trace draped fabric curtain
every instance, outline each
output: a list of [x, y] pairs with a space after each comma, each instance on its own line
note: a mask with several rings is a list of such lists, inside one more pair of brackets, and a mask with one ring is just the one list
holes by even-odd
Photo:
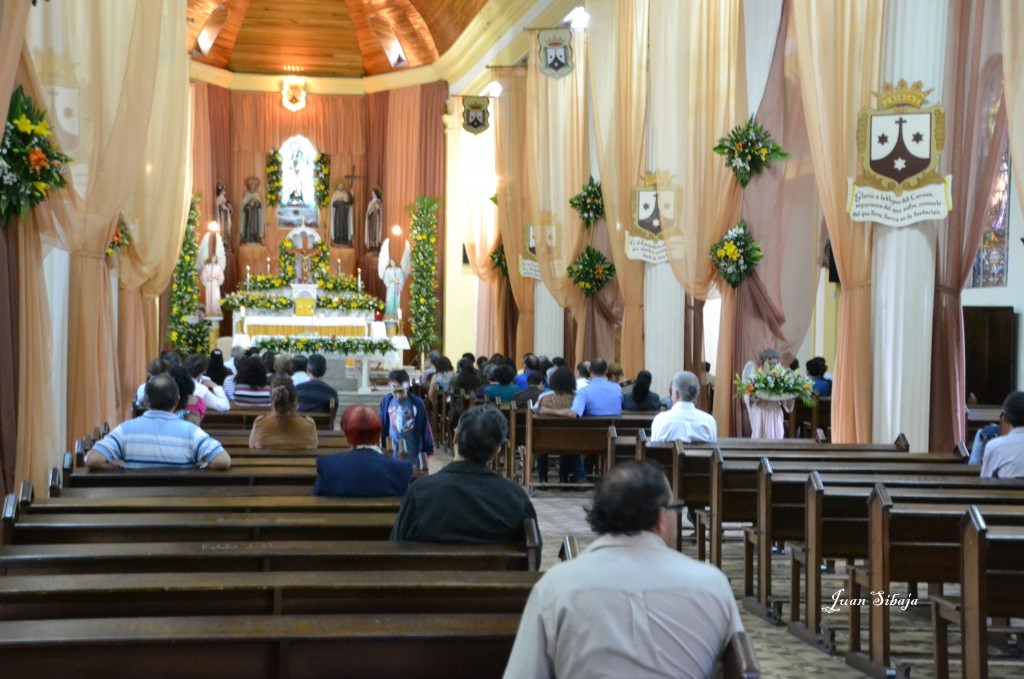
[[648, 115], [648, 35], [650, 0], [591, 0], [587, 5], [590, 15], [588, 57], [593, 116], [608, 235], [618, 283], [625, 302], [621, 334], [630, 340], [622, 343], [621, 363], [626, 374], [631, 375], [644, 368], [644, 261], [628, 259], [625, 253], [626, 236], [632, 225], [632, 191], [644, 175], [647, 163], [646, 138]]
[[527, 220], [527, 197], [529, 183], [526, 168], [525, 138], [526, 122], [526, 67], [502, 67], [492, 69], [492, 74], [502, 87], [502, 96], [495, 101], [492, 121], [495, 131], [495, 169], [497, 176], [497, 224], [504, 247], [508, 269], [508, 280], [512, 296], [518, 309], [518, 321], [516, 325], [514, 350], [516, 358], [534, 350], [534, 293], [535, 279], [521, 275], [519, 268], [520, 257], [526, 252], [525, 231]]
[[453, 116], [457, 126], [452, 133], [459, 135], [459, 158], [449, 158], [449, 172], [455, 174], [455, 193], [449, 196], [453, 206], [460, 206], [453, 213], [465, 221], [467, 237], [464, 243], [471, 271], [479, 280], [479, 292], [476, 310], [477, 326], [475, 354], [489, 355], [497, 351], [504, 354], [504, 347], [500, 348], [505, 308], [498, 309], [500, 287], [503, 283], [501, 272], [489, 257], [502, 241], [496, 222], [496, 205], [489, 199], [496, 194], [497, 182], [495, 171], [495, 138], [493, 126], [479, 134], [473, 134], [463, 129], [461, 125], [464, 109], [462, 97], [453, 97]]
[[417, 196], [427, 196], [437, 198], [439, 202], [436, 252], [437, 256], [438, 303], [438, 328], [441, 328], [440, 319], [444, 317], [445, 310], [443, 305], [444, 295], [445, 265], [444, 256], [446, 239], [445, 154], [445, 136], [443, 118], [448, 97], [448, 84], [442, 80], [419, 86], [421, 94], [421, 117], [419, 124], [420, 163], [417, 174], [418, 182]]
[[[118, 389], [116, 352], [109, 277], [103, 255], [113, 232], [117, 214], [133, 188], [133, 181], [143, 169], [143, 155], [155, 88], [164, 5], [173, 4], [179, 18], [185, 4], [179, 0], [167, 0], [163, 3], [138, 1], [113, 7], [84, 2], [70, 2], [48, 7], [29, 23], [29, 44], [39, 59], [24, 72], [32, 91], [42, 103], [59, 91], [66, 92], [74, 123], [56, 125], [55, 134], [68, 154], [75, 158], [67, 189], [52, 192], [44, 210], [36, 210], [35, 222], [71, 253], [68, 333], [75, 340], [68, 346], [68, 445], [105, 421], [116, 422]], [[33, 480], [44, 480], [46, 469], [33, 468]], [[32, 454], [46, 455], [45, 449]]]
[[872, 415], [871, 289], [871, 224], [851, 222], [845, 210], [849, 177], [857, 176], [856, 130], [859, 110], [872, 105], [872, 91], [878, 84], [885, 0], [836, 0], [827, 4], [808, 0], [793, 0], [793, 28], [796, 37], [801, 89], [817, 185], [842, 286], [832, 411], [832, 438], [838, 442], [867, 442], [871, 440]]
[[[220, 88], [201, 82], [193, 82], [190, 87], [191, 101], [191, 147], [190, 151], [191, 189], [198, 193], [203, 197], [198, 206], [200, 231], [205, 232], [207, 224], [215, 218], [216, 178], [213, 164], [214, 140], [211, 129], [211, 116], [210, 95], [212, 90]], [[241, 193], [235, 197], [229, 189], [228, 195], [236, 212], [232, 220], [232, 233], [226, 232], [226, 225], [221, 225], [221, 233], [227, 248], [229, 243], [236, 247], [240, 239], [241, 201]], [[229, 140], [217, 139], [217, 146], [226, 146]], [[224, 178], [226, 187], [230, 184], [228, 178]]]
[[[1003, 55], [1003, 71], [1011, 157], [1018, 160], [1024, 158], [1024, 46], [1021, 39], [1024, 34], [1024, 5], [1014, 0], [1002, 0], [1001, 9], [1001, 39]], [[1024, 208], [1024, 174], [1018, 166], [1017, 171], [1011, 172], [1019, 204]]]
[[[569, 310], [580, 328], [576, 341], [576, 353], [581, 355], [586, 319], [586, 299], [568, 277], [566, 270], [583, 248], [585, 239], [584, 226], [577, 212], [569, 206], [569, 199], [578, 193], [589, 175], [589, 164], [586, 99], [586, 34], [573, 31], [572, 46], [575, 64], [572, 72], [555, 81], [539, 71], [539, 48], [529, 51], [527, 79], [526, 156], [527, 174], [533, 182], [526, 192], [528, 203], [527, 221], [534, 226], [537, 256], [543, 282], [559, 305]], [[531, 31], [532, 42], [537, 45], [537, 31]]]
[[[744, 189], [742, 216], [755, 239], [761, 243], [764, 258], [750, 276], [737, 288], [733, 365], [738, 369], [748, 361], [755, 361], [762, 350], [769, 347], [796, 354], [807, 332], [814, 307], [823, 243], [819, 206], [796, 68], [795, 41], [787, 28], [791, 4], [783, 3], [782, 18], [763, 96], [756, 117], [791, 156], [756, 178]], [[749, 429], [739, 426], [746, 421], [742, 401], [732, 400], [735, 433], [749, 436]]]
[[[939, 230], [931, 350], [931, 405], [929, 423], [929, 450], [945, 451], [964, 439], [966, 393], [964, 324], [961, 293], [970, 274], [986, 222], [985, 216], [1008, 138], [1007, 101], [1001, 99], [992, 130], [988, 126], [982, 58], [986, 1], [951, 3], [947, 86], [944, 99], [949, 126], [945, 152], [953, 179], [952, 209], [945, 228]], [[1004, 33], [1003, 69], [993, 69], [994, 78], [1004, 77], [1004, 94], [1008, 92], [1011, 79], [1020, 75], [1006, 66], [1007, 46]], [[1005, 31], [1006, 17], [1004, 12], [1003, 25]]]
[[180, 251], [187, 217], [192, 183], [189, 161], [191, 124], [188, 74], [189, 58], [179, 47], [186, 38], [186, 26], [179, 21], [181, 5], [169, 3], [163, 8], [173, 14], [163, 17], [160, 41], [160, 68], [157, 72], [153, 111], [145, 144], [144, 171], [137, 176], [133, 193], [125, 205], [123, 212], [133, 237], [132, 246], [122, 250], [120, 256], [118, 353], [122, 392], [121, 415], [129, 418], [134, 389], [146, 379], [146, 362], [158, 354], [160, 342], [157, 301], [161, 292], [167, 288]]
[[[709, 4], [701, 0], [651, 0], [650, 44], [652, 147], [657, 150], [656, 167], [664, 173], [658, 181], [658, 191], [676, 192], [676, 220], [663, 220], [663, 231], [672, 271], [687, 293], [701, 300], [706, 299], [715, 283], [715, 272], [708, 257], [711, 245], [739, 220], [740, 188], [732, 173], [712, 150], [718, 139], [747, 117], [741, 0], [729, 0]], [[729, 286], [722, 286], [722, 323], [715, 369], [721, 384], [729, 384], [733, 368], [733, 320], [735, 316], [735, 293]], [[730, 397], [718, 397], [715, 403], [715, 415], [720, 432], [730, 432]], [[689, 27], [680, 33], [679, 26]]]

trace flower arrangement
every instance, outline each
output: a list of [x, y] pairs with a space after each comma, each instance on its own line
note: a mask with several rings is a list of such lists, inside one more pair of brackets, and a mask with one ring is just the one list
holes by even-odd
[[171, 285], [168, 339], [170, 345], [185, 355], [198, 354], [205, 354], [209, 352], [210, 322], [198, 320], [198, 277], [195, 265], [199, 246], [197, 241], [196, 234], [199, 219], [198, 204], [201, 197], [197, 194], [192, 195], [181, 251], [172, 276]]
[[722, 277], [731, 287], [736, 288], [753, 269], [763, 256], [759, 243], [753, 240], [745, 221], [741, 221], [729, 230], [724, 237], [711, 246], [710, 258]]
[[601, 252], [588, 245], [580, 254], [576, 261], [567, 267], [567, 272], [571, 281], [578, 286], [585, 296], [589, 297], [595, 295], [609, 282], [615, 278], [616, 271], [613, 263], [609, 262]]
[[317, 282], [321, 290], [328, 292], [358, 292], [358, 282], [355, 276], [326, 274], [320, 277]]
[[725, 157], [726, 166], [732, 170], [740, 184], [745, 187], [753, 176], [760, 173], [774, 161], [779, 161], [787, 158], [789, 154], [783, 151], [782, 147], [772, 139], [770, 133], [766, 130], [751, 116], [747, 122], [733, 129], [728, 136], [719, 139], [714, 152]]
[[124, 219], [123, 214], [119, 214], [113, 236], [111, 241], [106, 248], [105, 256], [110, 259], [118, 250], [125, 247], [131, 243], [131, 236]]
[[276, 147], [266, 154], [266, 195], [268, 206], [273, 207], [279, 207], [282, 203], [283, 174], [282, 169], [283, 163], [281, 153]]
[[270, 295], [251, 292], [236, 292], [222, 297], [221, 306], [223, 310], [235, 311], [243, 307], [247, 309], [255, 309], [271, 311], [284, 311], [292, 309], [294, 304], [291, 297], [280, 295]]
[[313, 178], [315, 193], [315, 201], [318, 206], [322, 208], [328, 206], [330, 195], [330, 177], [331, 159], [330, 155], [318, 152], [314, 160], [313, 173]]
[[410, 234], [412, 243], [410, 277], [411, 285], [410, 307], [411, 315], [410, 323], [411, 343], [417, 351], [424, 353], [440, 345], [440, 338], [437, 332], [438, 321], [437, 300], [437, 213], [440, 203], [436, 198], [419, 197], [413, 207]]
[[66, 165], [71, 159], [59, 151], [50, 141], [52, 134], [45, 112], [36, 109], [33, 101], [20, 86], [12, 93], [8, 115], [0, 148], [0, 217], [5, 228], [14, 216], [26, 216], [29, 210], [45, 200], [49, 189], [67, 186], [63, 175], [67, 170]]
[[383, 354], [396, 350], [390, 339], [300, 337], [257, 339], [252, 346], [261, 352], [269, 350], [277, 354], [285, 353], [292, 354], [301, 353], [340, 354], [344, 355], [363, 354]]
[[592, 175], [582, 189], [580, 193], [569, 199], [570, 206], [577, 210], [586, 227], [590, 227], [596, 220], [604, 215], [603, 197], [600, 183], [594, 181]]
[[269, 274], [258, 274], [254, 275], [250, 275], [247, 282], [243, 282], [242, 288], [249, 291], [260, 291], [277, 290], [289, 285], [289, 281], [277, 276]]
[[814, 405], [816, 399], [813, 390], [813, 382], [810, 378], [804, 377], [795, 371], [790, 370], [780, 365], [776, 365], [766, 369], [757, 369], [746, 380], [740, 375], [736, 375], [733, 382], [737, 389], [735, 397], [739, 398], [747, 394], [752, 394], [767, 400], [785, 400], [789, 398], [798, 398], [806, 405]]
[[354, 294], [343, 296], [322, 296], [317, 299], [316, 308], [321, 309], [353, 311], [366, 311], [370, 312], [381, 311], [384, 309], [384, 302], [374, 296], [364, 293], [352, 293]]
[[295, 248], [291, 240], [286, 238], [279, 243], [278, 268], [278, 275], [286, 281], [292, 281], [295, 277], [295, 261], [296, 253]]
[[323, 278], [330, 276], [330, 245], [324, 240], [319, 240], [314, 247], [314, 252], [310, 258], [311, 274], [311, 279], [318, 284]]
[[494, 268], [500, 269], [502, 276], [506, 278], [508, 277], [508, 269], [504, 246], [503, 244], [498, 246], [495, 250], [490, 253], [490, 259], [494, 264]]

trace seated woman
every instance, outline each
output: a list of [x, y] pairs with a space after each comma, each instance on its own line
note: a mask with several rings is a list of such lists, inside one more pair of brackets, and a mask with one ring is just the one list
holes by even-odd
[[183, 367], [172, 367], [168, 372], [177, 384], [179, 393], [179, 402], [175, 412], [179, 417], [199, 426], [204, 418], [207, 407], [203, 400], [194, 395], [195, 383], [187, 369]]
[[515, 376], [515, 370], [507, 365], [503, 364], [496, 367], [493, 372], [494, 382], [484, 388], [484, 395], [487, 400], [500, 400], [506, 404], [513, 401], [516, 393], [520, 390], [518, 386], [513, 383]]
[[250, 436], [249, 447], [255, 449], [264, 448], [287, 449], [315, 449], [318, 444], [318, 436], [314, 419], [300, 415], [296, 412], [298, 397], [292, 379], [286, 375], [277, 375], [272, 382], [271, 399], [272, 413], [256, 417]]
[[235, 378], [233, 398], [236, 405], [242, 407], [269, 407], [271, 403], [271, 393], [263, 363], [258, 357], [245, 357], [239, 364]]
[[448, 357], [444, 356], [439, 356], [433, 363], [434, 372], [431, 376], [428, 391], [428, 400], [433, 403], [435, 397], [438, 392], [447, 392], [450, 384], [454, 376], [452, 363]]
[[312, 495], [340, 497], [383, 497], [404, 495], [413, 477], [412, 465], [408, 461], [397, 460], [383, 453], [379, 445], [381, 439], [382, 423], [374, 409], [364, 404], [347, 407], [342, 415], [341, 429], [350, 444], [354, 446], [350, 451], [317, 457], [317, 476]]
[[827, 363], [823, 357], [815, 357], [806, 362], [806, 370], [814, 385], [813, 390], [817, 396], [827, 398], [831, 396], [832, 390], [832, 382], [824, 377], [828, 368]]
[[222, 351], [219, 349], [214, 349], [210, 355], [209, 364], [205, 374], [218, 385], [223, 386], [228, 375], [230, 374], [225, 365]]
[[639, 372], [631, 391], [622, 397], [622, 411], [651, 412], [661, 410], [661, 403], [659, 395], [655, 392], [651, 391], [652, 375], [649, 371], [644, 370]]
[[[576, 378], [571, 368], [564, 365], [555, 369], [548, 380], [551, 391], [542, 393], [534, 406], [541, 415], [553, 411], [570, 408], [575, 397], [576, 387]], [[559, 465], [559, 477], [561, 483], [585, 480], [581, 455], [561, 455]], [[537, 457], [537, 466], [541, 484], [548, 482], [548, 455], [542, 455]]]
[[[779, 440], [785, 438], [785, 413], [793, 411], [795, 399], [791, 398], [782, 401], [762, 399], [755, 394], [750, 394], [743, 397], [748, 407], [748, 413], [752, 430], [751, 438], [758, 438]], [[780, 364], [780, 353], [774, 349], [769, 348], [761, 352], [759, 359], [763, 370], [767, 370]], [[748, 363], [748, 367], [743, 370], [745, 375], [753, 364]]]

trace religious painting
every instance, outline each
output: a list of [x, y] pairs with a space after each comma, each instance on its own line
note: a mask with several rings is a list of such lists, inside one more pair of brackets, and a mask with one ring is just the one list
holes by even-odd
[[473, 134], [480, 134], [489, 128], [489, 110], [488, 112], [489, 100], [487, 97], [463, 97], [463, 129]]
[[551, 78], [559, 79], [571, 73], [574, 67], [572, 43], [572, 31], [568, 29], [551, 29], [538, 32], [538, 39], [541, 46], [539, 67], [541, 72]]
[[282, 175], [281, 206], [278, 213], [278, 223], [280, 227], [290, 229], [305, 226], [317, 228], [319, 221], [314, 182], [314, 169], [317, 153], [311, 142], [305, 136], [297, 135], [285, 141], [279, 150], [282, 161]]
[[861, 175], [850, 186], [849, 211], [853, 221], [872, 221], [895, 227], [904, 226], [928, 220], [944, 219], [951, 208], [950, 187], [951, 177], [940, 177], [937, 167], [945, 139], [945, 114], [941, 106], [922, 107], [932, 89], [924, 90], [920, 80], [909, 87], [904, 79], [895, 86], [887, 82], [876, 95], [880, 106], [878, 110], [867, 109], [860, 111], [857, 133], [857, 143], [862, 169]]

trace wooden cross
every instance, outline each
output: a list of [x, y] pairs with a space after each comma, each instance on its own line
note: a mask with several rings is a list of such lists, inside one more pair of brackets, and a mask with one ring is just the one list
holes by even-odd
[[359, 178], [361, 178], [361, 176], [355, 174], [355, 166], [353, 163], [350, 175], [344, 175], [344, 178], [348, 180], [349, 190], [354, 193], [354, 181]]

